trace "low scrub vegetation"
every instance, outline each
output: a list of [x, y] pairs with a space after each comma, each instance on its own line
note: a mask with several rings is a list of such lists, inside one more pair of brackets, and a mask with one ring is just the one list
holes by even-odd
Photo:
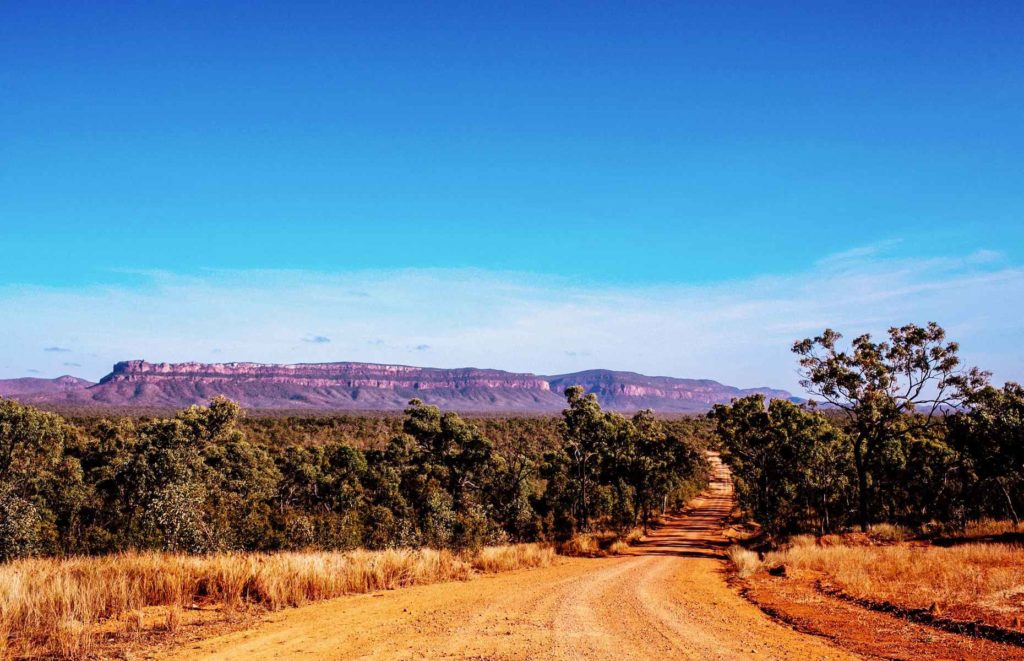
[[544, 567], [549, 565], [553, 562], [555, 555], [555, 550], [551, 545], [533, 544], [519, 544], [496, 547], [486, 547], [472, 555], [472, 567], [480, 571], [493, 573], [518, 569]]
[[935, 614], [954, 619], [981, 619], [998, 626], [1018, 626], [1024, 599], [1024, 548], [1002, 544], [967, 544], [950, 547], [895, 545], [869, 546], [820, 546], [799, 543], [784, 550], [766, 554], [763, 563], [753, 566], [758, 557], [749, 551], [737, 551], [733, 561], [737, 567], [746, 567], [748, 575], [762, 566], [769, 568], [784, 566], [788, 574], [803, 570], [825, 577], [830, 583], [850, 597], [891, 604], [906, 609], [929, 609]]
[[63, 559], [22, 559], [0, 565], [0, 644], [6, 643], [8, 655], [52, 655], [68, 658], [86, 658], [93, 652], [99, 632], [125, 637], [144, 629], [146, 608], [163, 607], [163, 616], [157, 626], [173, 633], [180, 625], [183, 609], [209, 604], [229, 612], [251, 607], [274, 610], [341, 596], [444, 581], [464, 580], [476, 572], [496, 572], [550, 565], [555, 553], [549, 545], [519, 544], [468, 551], [391, 549], [382, 551], [325, 552], [237, 553], [206, 555], [186, 555], [152, 552]]

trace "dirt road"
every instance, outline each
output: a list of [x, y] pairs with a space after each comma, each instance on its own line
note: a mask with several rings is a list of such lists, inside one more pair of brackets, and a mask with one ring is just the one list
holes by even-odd
[[693, 505], [689, 514], [675, 518], [627, 556], [602, 559], [570, 559], [550, 568], [513, 572], [463, 582], [417, 587], [379, 594], [348, 597], [278, 613], [257, 628], [206, 640], [179, 651], [179, 659], [339, 659], [362, 658], [590, 659], [655, 658], [690, 659], [841, 659], [854, 658], [820, 638], [801, 634], [773, 621], [734, 593], [725, 583], [721, 529], [732, 503], [731, 483], [724, 468], [716, 462], [715, 478], [708, 492]]

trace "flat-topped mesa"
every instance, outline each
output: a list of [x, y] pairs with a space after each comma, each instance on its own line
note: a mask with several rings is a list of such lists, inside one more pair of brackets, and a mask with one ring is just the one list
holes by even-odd
[[608, 370], [595, 370], [552, 376], [472, 368], [448, 369], [354, 362], [279, 364], [242, 362], [220, 363], [151, 363], [140, 359], [116, 363], [112, 372], [97, 384], [66, 377], [55, 379], [24, 379], [0, 381], [0, 396], [15, 396], [26, 402], [82, 407], [129, 407], [170, 410], [209, 402], [213, 397], [224, 396], [249, 409], [329, 411], [402, 411], [413, 397], [448, 410], [467, 412], [512, 412], [558, 414], [565, 406], [564, 390], [577, 384], [596, 396], [603, 407], [627, 413], [647, 408], [664, 413], [704, 412], [715, 404], [756, 393], [772, 398], [791, 398], [788, 392], [764, 388], [740, 389], [709, 380], [663, 377]]
[[437, 389], [502, 388], [545, 391], [550, 391], [549, 382], [543, 377], [491, 369], [464, 368], [448, 369], [351, 362], [322, 363], [278, 364], [238, 362], [224, 363], [151, 363], [141, 360], [117, 362], [110, 374], [101, 379], [100, 383], [186, 381], [191, 383], [236, 382], [253, 382], [287, 384], [309, 387], [329, 387], [428, 390]]

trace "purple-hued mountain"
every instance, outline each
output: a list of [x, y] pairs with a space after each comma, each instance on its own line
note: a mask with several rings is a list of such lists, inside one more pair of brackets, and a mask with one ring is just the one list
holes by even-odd
[[0, 397], [16, 398], [27, 395], [47, 395], [58, 394], [82, 390], [96, 384], [90, 381], [67, 375], [51, 379], [31, 377], [0, 380]]
[[112, 372], [95, 384], [68, 376], [52, 379], [24, 379], [0, 380], [0, 394], [28, 403], [81, 408], [116, 408], [173, 409], [207, 402], [216, 395], [226, 396], [248, 409], [310, 411], [400, 411], [412, 397], [451, 410], [466, 412], [551, 413], [564, 409], [564, 389], [575, 384], [596, 395], [604, 408], [626, 412], [647, 408], [664, 413], [698, 412], [745, 395], [762, 392], [767, 398], [793, 399], [787, 391], [766, 388], [740, 389], [713, 381], [646, 376], [630, 372], [595, 370], [552, 376], [547, 376], [472, 368], [444, 369], [348, 362], [281, 365], [252, 363], [153, 363], [137, 360], [116, 363]]

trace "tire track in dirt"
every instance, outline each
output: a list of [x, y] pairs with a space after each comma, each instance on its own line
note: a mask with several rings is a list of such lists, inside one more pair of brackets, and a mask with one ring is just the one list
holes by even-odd
[[714, 479], [707, 492], [693, 503], [687, 513], [672, 519], [624, 556], [599, 559], [562, 559], [553, 567], [482, 577], [466, 582], [415, 587], [380, 594], [348, 597], [276, 613], [257, 627], [202, 641], [176, 651], [175, 659], [407, 659], [430, 658], [529, 659], [840, 659], [857, 658], [819, 638], [797, 632], [771, 619], [728, 587], [725, 577], [723, 522], [732, 508], [733, 496], [727, 469], [714, 457]]

